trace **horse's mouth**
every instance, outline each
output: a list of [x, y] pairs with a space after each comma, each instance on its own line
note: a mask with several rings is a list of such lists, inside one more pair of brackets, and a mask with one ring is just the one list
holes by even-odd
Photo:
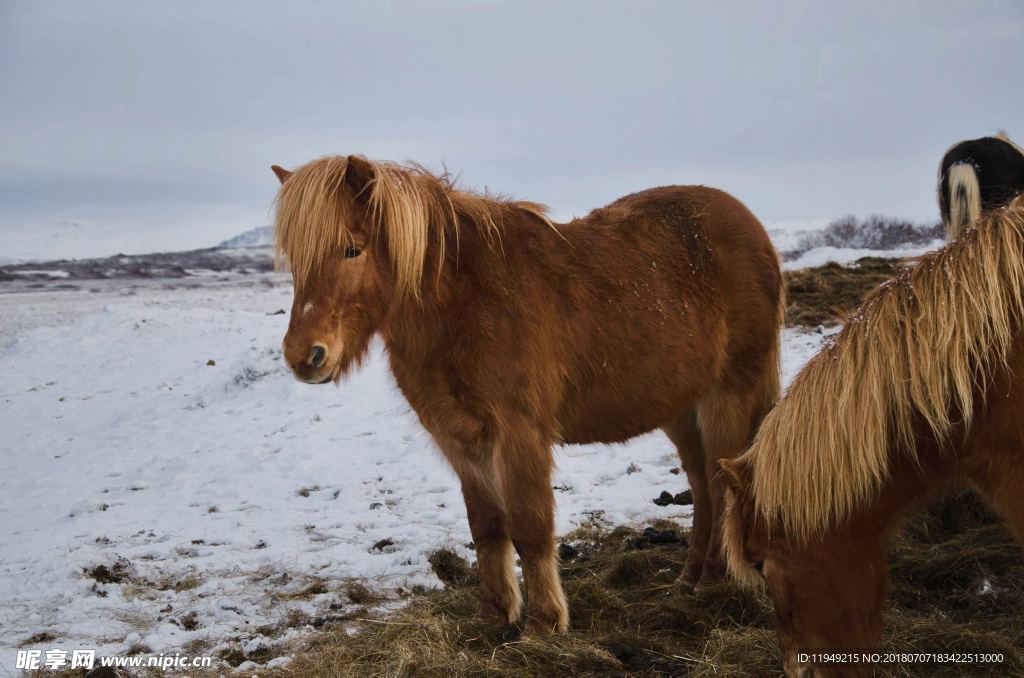
[[323, 385], [332, 383], [341, 371], [341, 362], [337, 361], [321, 380], [317, 381], [309, 381], [308, 383], [319, 385]]
[[312, 358], [295, 363], [287, 363], [293, 375], [297, 381], [310, 385], [324, 385], [338, 380], [344, 371], [345, 363], [343, 355], [336, 355], [333, 360], [325, 360], [322, 355], [315, 365]]
[[337, 366], [328, 371], [322, 378], [316, 375], [305, 376], [296, 373], [295, 376], [297, 380], [303, 383], [311, 385], [323, 385], [333, 382], [339, 370]]

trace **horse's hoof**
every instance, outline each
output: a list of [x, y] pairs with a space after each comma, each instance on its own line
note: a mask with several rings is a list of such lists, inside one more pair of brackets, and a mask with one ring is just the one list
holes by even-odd
[[530, 617], [527, 621], [524, 634], [537, 637], [543, 637], [567, 633], [569, 624], [567, 618], [552, 620], [544, 620], [534, 617]]
[[699, 579], [699, 575], [696, 576], [689, 572], [683, 572], [675, 581], [675, 585], [683, 591], [686, 592], [692, 592], [698, 584]]
[[492, 602], [486, 602], [482, 601], [480, 607], [479, 616], [482, 621], [495, 626], [507, 626], [516, 623], [520, 615], [521, 606], [517, 604], [510, 607], [510, 609], [503, 609]]
[[512, 625], [517, 621], [510, 615], [502, 614], [495, 611], [487, 611], [481, 610], [478, 616], [480, 620], [489, 626], [497, 628], [504, 628]]
[[701, 579], [703, 571], [703, 558], [696, 562], [688, 562], [685, 566], [675, 582], [678, 587], [687, 592], [691, 592]]
[[698, 588], [717, 585], [726, 579], [727, 575], [727, 571], [723, 562], [716, 558], [707, 558], [702, 564], [700, 571], [700, 576], [696, 586]]
[[716, 588], [726, 581], [724, 574], [714, 575], [710, 575], [704, 574], [693, 588], [693, 593], [699, 596], [711, 590]]
[[516, 624], [520, 616], [514, 613], [506, 613], [495, 610], [481, 610], [479, 616], [482, 621], [493, 627], [507, 627]]

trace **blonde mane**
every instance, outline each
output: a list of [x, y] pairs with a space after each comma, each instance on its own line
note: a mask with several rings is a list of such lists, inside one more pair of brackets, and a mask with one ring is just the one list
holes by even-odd
[[[551, 226], [545, 206], [536, 203], [510, 200], [458, 189], [447, 173], [438, 176], [415, 164], [405, 166], [389, 162], [375, 162], [353, 157], [329, 156], [308, 163], [295, 170], [283, 184], [276, 200], [275, 237], [275, 266], [287, 263], [293, 273], [296, 286], [300, 287], [323, 263], [327, 255], [353, 244], [351, 228], [359, 213], [355, 199], [364, 197], [370, 238], [386, 237], [388, 255], [394, 268], [397, 293], [400, 298], [419, 298], [428, 248], [431, 242], [437, 243], [439, 261], [444, 262], [446, 235], [452, 234], [457, 242], [460, 224], [471, 224], [487, 237], [501, 234], [502, 218], [510, 209], [525, 211]], [[347, 185], [346, 176], [351, 171], [353, 160], [371, 169], [366, 183], [357, 197]]]
[[911, 267], [873, 292], [849, 319], [833, 343], [811, 359], [763, 423], [748, 454], [754, 504], [769, 526], [778, 525], [792, 538], [806, 541], [847, 518], [856, 510], [871, 501], [888, 475], [890, 454], [915, 454], [914, 422], [924, 423], [938, 442], [947, 444], [957, 425], [969, 432], [978, 397], [984, 394], [995, 370], [1006, 364], [1009, 350], [1024, 326], [1024, 196], [976, 221], [957, 241], [919, 258]]

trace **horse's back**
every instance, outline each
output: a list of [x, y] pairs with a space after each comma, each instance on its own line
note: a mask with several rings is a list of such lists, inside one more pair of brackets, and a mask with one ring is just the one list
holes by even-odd
[[725, 191], [703, 186], [682, 186], [671, 192], [675, 197], [696, 209], [692, 220], [676, 226], [688, 245], [687, 229], [697, 229], [706, 235], [713, 260], [716, 264], [710, 284], [720, 287], [724, 316], [725, 356], [719, 378], [727, 382], [728, 387], [743, 388], [760, 378], [764, 370], [763, 356], [777, 341], [784, 301], [782, 277], [777, 253], [763, 225], [743, 203]]
[[723, 191], [702, 186], [666, 186], [631, 194], [571, 224], [565, 232], [577, 263], [575, 277], [590, 293], [580, 305], [586, 319], [568, 329], [572, 351], [568, 396], [562, 418], [567, 439], [579, 441], [624, 439], [661, 426], [723, 382], [746, 389], [761, 378], [777, 340], [781, 282], [777, 256], [762, 225], [742, 203]]
[[581, 221], [617, 222], [619, 227], [629, 227], [629, 221], [648, 219], [681, 235], [687, 236], [696, 230], [710, 234], [732, 234], [770, 245], [767, 235], [757, 218], [736, 198], [723, 190], [702, 185], [670, 185], [640, 191], [623, 197], [603, 208], [595, 210]]
[[689, 281], [710, 286], [712, 291], [735, 282], [745, 285], [750, 282], [746, 276], [760, 274], [762, 286], [777, 290], [780, 281], [775, 250], [763, 226], [744, 204], [727, 192], [703, 185], [673, 186], [654, 188], [628, 195], [592, 213], [579, 222], [613, 232], [612, 238], [635, 231], [656, 244], [666, 253], [676, 253], [677, 262]]
[[1020, 172], [1024, 166], [1024, 154], [1011, 142], [995, 137], [983, 137], [981, 138], [962, 141], [952, 146], [943, 157], [942, 169], [945, 170], [957, 163], [968, 162], [978, 166], [987, 165], [1005, 167], [1014, 173]]

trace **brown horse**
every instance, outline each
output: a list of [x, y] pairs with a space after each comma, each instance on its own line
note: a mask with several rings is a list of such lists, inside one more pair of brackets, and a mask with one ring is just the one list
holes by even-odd
[[482, 613], [510, 623], [518, 618], [522, 601], [515, 575], [513, 548], [519, 554], [528, 596], [528, 629], [547, 633], [568, 628], [567, 603], [558, 577], [555, 548], [552, 446], [557, 443], [619, 442], [660, 427], [675, 441], [695, 497], [693, 555], [682, 577], [689, 582], [723, 576], [719, 529], [725, 494], [715, 461], [738, 455], [751, 441], [754, 429], [778, 395], [778, 337], [782, 304], [781, 278], [777, 257], [761, 225], [742, 204], [721, 191], [703, 187], [663, 187], [634, 194], [569, 224], [553, 225], [540, 205], [492, 198], [455, 189], [451, 183], [420, 168], [337, 156], [318, 159], [291, 172], [273, 167], [282, 184], [277, 201], [276, 248], [293, 270], [295, 295], [283, 355], [299, 379], [313, 384], [336, 381], [364, 358], [373, 335], [381, 336], [398, 386], [460, 478], [482, 581]]
[[905, 512], [956, 478], [967, 480], [1008, 520], [1020, 542], [1024, 543], [1024, 353], [1024, 197], [995, 210], [940, 251], [924, 255], [912, 267], [871, 294], [830, 345], [809, 362], [762, 425], [750, 450], [738, 459], [720, 462], [729, 484], [724, 541], [731, 571], [746, 583], [766, 585], [775, 605], [778, 634], [789, 676], [871, 674], [871, 667], [817, 665], [799, 661], [798, 653], [874, 648], [879, 640], [887, 583], [885, 538]]

